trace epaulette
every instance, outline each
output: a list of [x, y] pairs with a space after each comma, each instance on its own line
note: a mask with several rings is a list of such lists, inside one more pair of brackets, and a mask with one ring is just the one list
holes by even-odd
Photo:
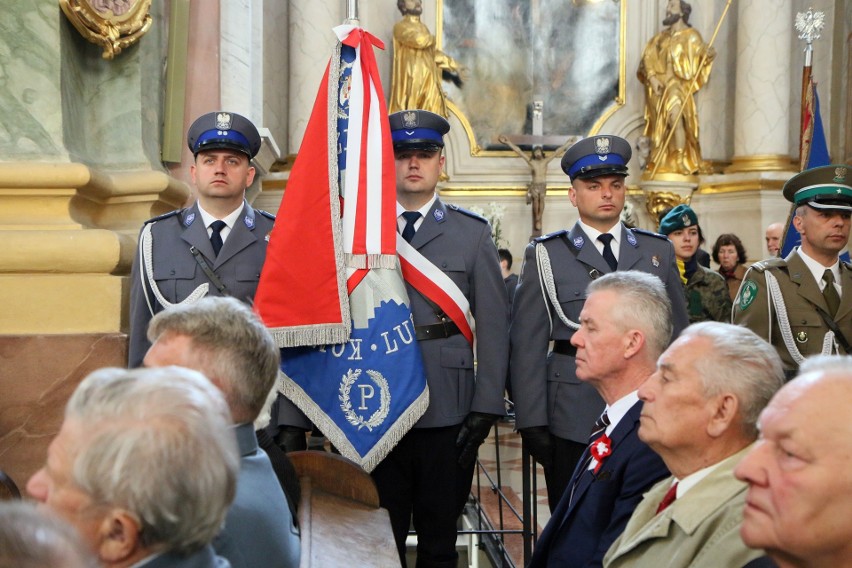
[[532, 242], [544, 242], [567, 234], [567, 230], [563, 229], [537, 237]]
[[667, 236], [663, 235], [659, 233], [639, 228], [632, 227], [634, 228], [629, 228], [629, 230], [635, 233], [647, 236], [655, 237], [664, 240], [668, 240]]
[[840, 261], [841, 266], [845, 267], [848, 270], [852, 271], [852, 262], [848, 262]]
[[274, 221], [277, 217], [273, 214], [264, 210], [259, 209], [255, 209], [255, 212], [269, 219]]
[[785, 267], [786, 265], [786, 260], [782, 258], [769, 258], [771, 259], [766, 259], [756, 262], [751, 265], [751, 268], [761, 273], [768, 269], [772, 268]]
[[488, 220], [484, 217], [478, 214], [453, 204], [445, 204], [447, 208], [458, 212], [485, 223], [488, 223]]
[[177, 209], [179, 210], [174, 210], [166, 213], [147, 220], [142, 225], [160, 221], [180, 214], [182, 213], [183, 209]]

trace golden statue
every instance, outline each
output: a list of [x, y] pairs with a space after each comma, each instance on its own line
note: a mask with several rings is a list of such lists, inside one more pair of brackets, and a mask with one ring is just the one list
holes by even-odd
[[452, 80], [457, 86], [461, 86], [461, 68], [456, 61], [435, 47], [436, 39], [419, 19], [422, 9], [422, 0], [398, 0], [397, 5], [404, 18], [393, 27], [393, 41], [394, 55], [391, 94], [388, 112], [392, 113], [403, 110], [418, 109], [430, 111], [447, 118], [446, 96], [441, 86], [442, 76]]
[[530, 169], [531, 179], [527, 190], [526, 203], [532, 205], [532, 223], [533, 229], [530, 239], [536, 238], [542, 235], [542, 225], [547, 187], [547, 166], [554, 159], [559, 157], [577, 140], [570, 138], [560, 147], [549, 156], [545, 154], [542, 146], [534, 145], [529, 156], [519, 147], [512, 142], [504, 135], [500, 135], [497, 141], [508, 146], [520, 157], [526, 161]]
[[700, 34], [689, 25], [688, 21], [692, 8], [687, 2], [680, 0], [668, 0], [664, 22], [665, 29], [652, 38], [644, 50], [637, 74], [640, 81], [645, 85], [646, 99], [644, 115], [646, 123], [644, 134], [651, 140], [650, 160], [646, 167], [646, 171], [687, 175], [712, 172], [710, 165], [702, 160], [699, 139], [699, 124], [694, 95], [708, 80], [715, 51], [704, 43]]

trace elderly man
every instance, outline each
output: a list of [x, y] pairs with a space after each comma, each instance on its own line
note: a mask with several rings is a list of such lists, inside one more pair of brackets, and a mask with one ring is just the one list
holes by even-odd
[[778, 257], [780, 255], [782, 236], [783, 238], [784, 225], [780, 222], [774, 222], [767, 226], [765, 233], [765, 240], [768, 253], [770, 258]]
[[673, 475], [654, 486], [638, 505], [624, 531], [605, 556], [603, 566], [612, 567], [740, 567], [763, 554], [750, 549], [741, 542], [739, 531], [747, 486], [733, 477], [733, 470], [757, 437], [756, 418], [783, 383], [784, 375], [780, 358], [771, 346], [748, 329], [728, 324], [705, 321], [687, 328], [659, 359], [657, 371], [638, 391], [643, 404], [638, 437], [659, 454]]
[[239, 461], [227, 405], [219, 392], [198, 372], [177, 368], [155, 369], [103, 369], [86, 376], [68, 402], [62, 427], [48, 449], [47, 464], [30, 479], [26, 487], [31, 496], [75, 526], [88, 547], [97, 555], [104, 568], [218, 568], [230, 566], [226, 560], [216, 556], [210, 543], [219, 531], [235, 492]]
[[222, 392], [230, 408], [240, 452], [240, 469], [235, 500], [228, 512], [223, 529], [213, 543], [217, 553], [228, 559], [234, 568], [259, 566], [288, 568], [299, 566], [300, 542], [287, 501], [266, 454], [259, 449], [253, 425], [275, 383], [278, 372], [279, 351], [273, 338], [256, 315], [244, 304], [233, 298], [209, 297], [192, 304], [173, 307], [157, 314], [150, 322], [148, 337], [152, 344], [143, 361], [147, 367], [178, 365], [202, 372]]
[[7, 568], [95, 568], [97, 564], [94, 558], [84, 545], [73, 527], [52, 515], [37, 510], [33, 504], [19, 501], [0, 502], [0, 567]]
[[852, 566], [852, 478], [852, 424], [843, 413], [852, 405], [852, 356], [825, 356], [806, 361], [798, 377], [783, 387], [773, 398], [759, 418], [760, 439], [735, 469], [735, 476], [749, 485], [741, 532], [742, 540], [750, 547], [762, 549], [781, 567], [843, 568]]
[[534, 552], [530, 567], [559, 566], [600, 566], [605, 553], [622, 531], [644, 492], [669, 473], [662, 461], [637, 435], [642, 406], [636, 391], [655, 370], [657, 359], [669, 343], [672, 330], [672, 310], [664, 285], [656, 276], [637, 271], [609, 273], [589, 284], [587, 298], [580, 316], [580, 327], [570, 339], [576, 349], [577, 377], [593, 385], [607, 405], [594, 428], [585, 451], [569, 485], [543, 532]]

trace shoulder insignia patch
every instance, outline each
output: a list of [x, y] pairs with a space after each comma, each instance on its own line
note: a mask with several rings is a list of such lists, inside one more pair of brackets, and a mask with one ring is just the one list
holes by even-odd
[[758, 291], [758, 287], [755, 281], [748, 279], [742, 283], [742, 285], [736, 300], [739, 310], [744, 311], [753, 303]]
[[[461, 213], [470, 217], [478, 220], [482, 222], [488, 223], [488, 220], [484, 217], [478, 214], [468, 210], [460, 207], [454, 204], [444, 204], [449, 209]], [[440, 209], [436, 209], [435, 213], [436, 217], [436, 220], [440, 220], [437, 217], [439, 213]]]
[[630, 245], [634, 247], [638, 246], [637, 245], [637, 240], [635, 236], [632, 231], [627, 231], [627, 240]]
[[182, 213], [184, 209], [177, 209], [179, 210], [174, 210], [158, 216], [152, 218], [145, 221], [143, 224], [147, 224], [156, 222], [178, 215]]
[[627, 230], [629, 235], [633, 233], [640, 235], [650, 236], [664, 240], [668, 240], [666, 236], [655, 232], [642, 229], [638, 228], [631, 228]]
[[556, 231], [533, 239], [533, 242], [544, 242], [567, 234], [567, 231], [563, 229], [563, 230]]
[[255, 212], [265, 217], [274, 221], [277, 217], [273, 214], [264, 210], [259, 209], [255, 209]]

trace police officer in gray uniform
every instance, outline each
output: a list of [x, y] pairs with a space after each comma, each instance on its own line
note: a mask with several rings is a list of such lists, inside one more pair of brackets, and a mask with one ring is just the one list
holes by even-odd
[[511, 329], [510, 377], [515, 406], [516, 424], [530, 453], [544, 468], [551, 511], [555, 508], [570, 479], [577, 462], [588, 444], [590, 430], [604, 409], [604, 402], [592, 386], [577, 379], [575, 361], [576, 350], [570, 343], [585, 301], [587, 285], [599, 276], [617, 270], [642, 270], [658, 276], [665, 285], [673, 308], [674, 338], [688, 323], [685, 299], [671, 243], [661, 235], [637, 229], [629, 229], [619, 221], [626, 194], [627, 164], [632, 154], [628, 141], [616, 136], [595, 136], [576, 142], [563, 157], [560, 165], [573, 182], [568, 194], [581, 218], [570, 231], [563, 230], [537, 238], [526, 247], [524, 264], [514, 299]]
[[194, 301], [205, 296], [231, 296], [248, 303], [253, 299], [265, 257], [268, 239], [275, 217], [269, 213], [252, 208], [245, 199], [245, 190], [254, 180], [255, 170], [250, 161], [260, 149], [261, 141], [258, 131], [249, 120], [237, 114], [219, 111], [202, 115], [190, 127], [187, 141], [195, 159], [190, 171], [196, 188], [196, 203], [191, 207], [170, 212], [146, 221], [140, 234], [138, 248], [131, 273], [129, 355], [129, 367], [139, 366], [150, 345], [146, 336], [148, 323], [153, 315], [171, 305]]
[[477, 449], [504, 410], [503, 393], [507, 368], [508, 336], [508, 300], [488, 222], [480, 216], [441, 201], [434, 192], [444, 163], [443, 138], [450, 125], [440, 115], [413, 109], [390, 115], [396, 165], [398, 229], [415, 250], [453, 283], [468, 301], [475, 321], [477, 356], [476, 373], [472, 346], [459, 327], [439, 306], [440, 302], [406, 283], [417, 337], [425, 367], [430, 396], [429, 409], [373, 472], [382, 504], [389, 512], [401, 561], [405, 566], [405, 541], [412, 517], [418, 539], [417, 567], [456, 567], [456, 524], [470, 490]]

